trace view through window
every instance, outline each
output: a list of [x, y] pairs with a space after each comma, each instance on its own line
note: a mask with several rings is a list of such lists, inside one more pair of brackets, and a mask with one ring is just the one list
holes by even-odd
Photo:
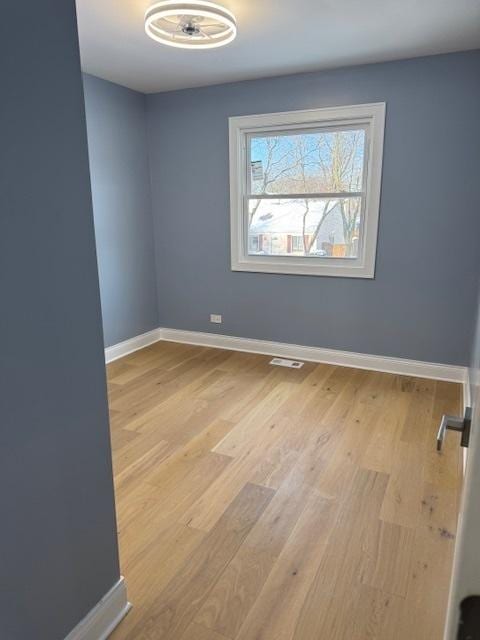
[[264, 255], [351, 258], [357, 258], [362, 218], [363, 184], [365, 157], [365, 130], [357, 128], [337, 130], [327, 129], [313, 132], [305, 131], [293, 134], [279, 134], [249, 137], [250, 167], [250, 191], [248, 201], [248, 243], [250, 255]]

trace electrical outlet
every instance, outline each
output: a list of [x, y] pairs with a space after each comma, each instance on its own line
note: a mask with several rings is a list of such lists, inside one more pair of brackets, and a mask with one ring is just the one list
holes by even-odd
[[222, 315], [220, 314], [210, 314], [210, 322], [212, 323], [221, 324], [222, 322]]

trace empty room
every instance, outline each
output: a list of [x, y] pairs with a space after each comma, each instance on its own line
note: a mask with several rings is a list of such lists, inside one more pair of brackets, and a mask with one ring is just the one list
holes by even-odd
[[318, 0], [185, 0], [38, 0], [24, 3], [7, 0], [1, 9], [0, 282], [2, 338], [0, 344], [0, 640], [480, 640], [480, 179], [480, 5], [477, 0]]

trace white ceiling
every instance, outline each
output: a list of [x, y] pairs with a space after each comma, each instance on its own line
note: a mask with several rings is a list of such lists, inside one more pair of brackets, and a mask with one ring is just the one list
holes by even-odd
[[218, 49], [199, 51], [177, 49], [156, 43], [146, 36], [143, 25], [143, 13], [154, 0], [77, 0], [77, 9], [83, 70], [87, 72], [137, 90], [147, 93], [342, 66], [480, 48], [480, 0], [225, 0], [222, 4], [236, 15], [239, 34], [233, 43]]

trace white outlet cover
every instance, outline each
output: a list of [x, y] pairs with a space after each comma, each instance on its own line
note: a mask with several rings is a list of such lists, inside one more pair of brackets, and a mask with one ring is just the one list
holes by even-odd
[[280, 358], [273, 358], [270, 362], [271, 365], [280, 366], [299, 369], [303, 366], [304, 362]]
[[210, 322], [213, 323], [218, 323], [218, 324], [222, 323], [222, 315], [220, 314], [210, 314]]

